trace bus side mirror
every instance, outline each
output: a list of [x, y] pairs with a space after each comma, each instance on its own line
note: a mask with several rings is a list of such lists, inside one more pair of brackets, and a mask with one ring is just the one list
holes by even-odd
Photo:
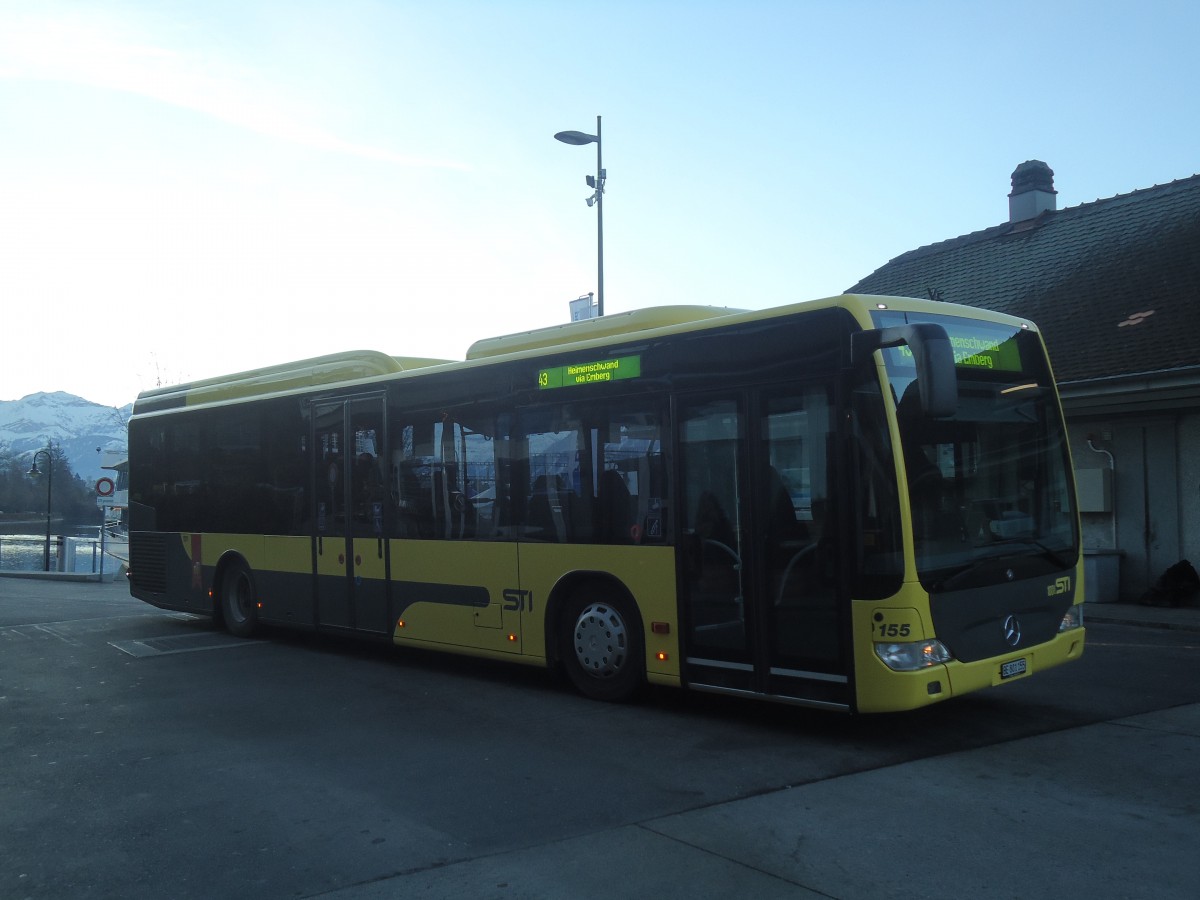
[[851, 339], [851, 359], [854, 366], [865, 365], [875, 350], [906, 344], [914, 356], [922, 412], [928, 417], [941, 418], [953, 415], [957, 408], [957, 378], [953, 353], [947, 333], [942, 326], [931, 323], [916, 323], [854, 333]]

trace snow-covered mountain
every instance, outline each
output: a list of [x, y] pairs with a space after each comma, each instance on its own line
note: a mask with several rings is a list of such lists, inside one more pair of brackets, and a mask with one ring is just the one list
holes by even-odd
[[14, 401], [0, 401], [0, 444], [19, 454], [30, 454], [45, 447], [52, 440], [61, 445], [75, 474], [90, 482], [101, 476], [101, 450], [125, 451], [127, 444], [126, 423], [132, 411], [132, 404], [119, 408], [103, 406], [65, 392], [39, 392]]

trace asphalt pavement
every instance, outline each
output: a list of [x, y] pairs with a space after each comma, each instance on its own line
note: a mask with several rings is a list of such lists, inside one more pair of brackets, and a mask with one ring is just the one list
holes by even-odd
[[[1193, 861], [1200, 839], [1200, 703], [1055, 731], [799, 785], [506, 852], [393, 875], [319, 896], [351, 900], [374, 898], [594, 898], [659, 897], [718, 898], [1013, 898], [1017, 897], [1192, 898], [1200, 895], [1200, 869]], [[1116, 604], [1087, 604], [1084, 624], [1110, 623], [1196, 632], [1200, 650], [1200, 608], [1163, 608]], [[63, 591], [79, 591], [79, 585], [63, 581]]]
[[[1200, 839], [1195, 767], [1200, 751], [1200, 704], [1177, 708], [809, 784], [527, 850], [402, 875], [325, 895], [342, 900], [406, 897], [439, 898], [589, 897], [788, 898], [1190, 898], [1200, 897], [1200, 875], [1192, 861]], [[597, 880], [597, 860], [609, 861], [610, 876]]]
[[[339, 900], [372, 900], [401, 897], [442, 898], [666, 897], [711, 898], [977, 898], [1194, 898], [1200, 895], [1200, 868], [1192, 862], [1200, 842], [1200, 703], [948, 754], [785, 789], [526, 850], [389, 878], [324, 895]], [[1200, 609], [1088, 603], [1084, 621], [1200, 632]], [[596, 860], [613, 860], [611, 877], [597, 882]], [[563, 884], [580, 888], [564, 894]]]

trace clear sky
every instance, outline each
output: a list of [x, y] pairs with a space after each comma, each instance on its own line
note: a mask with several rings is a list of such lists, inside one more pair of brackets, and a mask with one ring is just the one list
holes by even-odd
[[1059, 209], [1200, 173], [1196, 51], [1200, 4], [1181, 2], [973, 2], [614, 0], [608, 2], [411, 0], [84, 0], [0, 0], [0, 400], [61, 389], [110, 406], [131, 402], [140, 389], [350, 349], [460, 359], [474, 339], [566, 322], [569, 300], [596, 288], [596, 211], [584, 205], [596, 150], [553, 141], [557, 130], [593, 131], [603, 115], [605, 294], [607, 312], [680, 302], [754, 308], [837, 294], [903, 251], [1005, 222], [1011, 171], [1025, 159], [1042, 159], [1054, 169]]

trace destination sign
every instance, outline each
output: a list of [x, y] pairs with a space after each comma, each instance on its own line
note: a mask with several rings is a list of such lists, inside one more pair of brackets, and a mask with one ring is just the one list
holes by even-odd
[[635, 378], [640, 376], [640, 355], [629, 356], [575, 364], [538, 370], [538, 389], [560, 388]]
[[[1019, 349], [1014, 339], [1000, 340], [987, 337], [949, 333], [949, 337], [956, 366], [962, 368], [985, 369], [1004, 372], [1018, 372], [1022, 371]], [[910, 347], [903, 345], [894, 349], [898, 354], [900, 363], [907, 366], [915, 365]]]

